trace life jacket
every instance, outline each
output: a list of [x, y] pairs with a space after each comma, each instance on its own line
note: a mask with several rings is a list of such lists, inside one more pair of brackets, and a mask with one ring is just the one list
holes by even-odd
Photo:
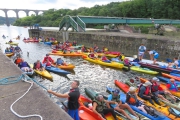
[[158, 86], [157, 82], [153, 83], [152, 83], [151, 87], [151, 91], [154, 92], [158, 91], [159, 85]]
[[112, 100], [111, 101], [119, 102], [120, 100], [120, 95], [118, 94], [119, 95], [114, 95], [112, 91], [111, 96], [112, 94]]
[[103, 56], [102, 59], [103, 61], [107, 60], [106, 56]]
[[139, 51], [140, 52], [145, 52], [145, 46], [140, 46]]
[[94, 54], [90, 54], [90, 58], [91, 56], [92, 58], [96, 56]]
[[154, 50], [153, 49], [153, 54], [155, 55], [159, 54]]
[[50, 62], [46, 62], [46, 66], [49, 67], [51, 66], [51, 63]]
[[150, 87], [146, 87], [142, 85], [144, 84], [141, 84], [139, 87], [138, 94], [140, 91], [140, 89], [142, 86], [146, 88], [146, 92], [145, 90], [144, 95], [149, 95], [150, 89]]
[[44, 58], [44, 62], [46, 62], [48, 60], [51, 62], [53, 62], [51, 58], [52, 57], [47, 56]]
[[41, 63], [36, 63], [35, 69], [36, 68], [41, 68]]
[[23, 61], [21, 60], [23, 59], [19, 58], [15, 60], [15, 62], [17, 65]]
[[174, 90], [178, 91], [178, 87], [177, 89], [176, 85], [177, 87], [176, 83], [168, 83], [171, 85], [169, 89], [170, 90]]
[[127, 95], [130, 97], [128, 101], [127, 102], [133, 105], [134, 104], [136, 104], [138, 100], [137, 99], [136, 95], [131, 95], [128, 91]]
[[95, 102], [98, 104], [96, 108], [96, 110], [99, 114], [100, 113], [104, 110], [103, 109], [107, 108], [106, 103], [105, 104], [104, 100], [100, 102], [100, 100], [99, 102], [96, 98], [92, 101]]

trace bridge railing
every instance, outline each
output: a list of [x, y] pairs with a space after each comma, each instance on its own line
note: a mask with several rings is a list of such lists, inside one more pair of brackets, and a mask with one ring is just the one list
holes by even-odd
[[85, 31], [87, 30], [85, 30], [86, 28], [86, 24], [78, 17], [80, 16], [76, 16], [76, 21], [81, 28]]
[[[78, 30], [78, 25], [71, 16], [67, 15], [64, 17], [63, 18], [60, 23], [59, 26], [59, 31], [64, 27], [66, 27], [66, 30], [68, 30], [68, 29], [71, 25], [77, 32]], [[65, 26], [65, 25], [66, 25], [67, 26]]]

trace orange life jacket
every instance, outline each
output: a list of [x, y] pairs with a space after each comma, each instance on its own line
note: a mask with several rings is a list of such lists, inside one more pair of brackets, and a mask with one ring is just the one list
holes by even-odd
[[16, 59], [15, 63], [18, 64], [22, 62], [22, 59], [20, 58], [18, 59]]

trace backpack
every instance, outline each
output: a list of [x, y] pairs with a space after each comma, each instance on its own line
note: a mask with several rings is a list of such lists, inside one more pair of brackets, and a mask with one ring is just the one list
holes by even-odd
[[155, 109], [149, 106], [146, 106], [145, 104], [144, 108], [148, 114], [152, 115], [150, 116], [158, 117], [157, 113], [156, 115], [157, 111]]

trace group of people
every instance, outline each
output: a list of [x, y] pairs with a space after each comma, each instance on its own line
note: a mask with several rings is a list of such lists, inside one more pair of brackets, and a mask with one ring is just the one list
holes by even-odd
[[[109, 95], [107, 100], [104, 99], [103, 95], [100, 94], [95, 97], [91, 104], [93, 105], [86, 105], [86, 106], [99, 116], [101, 119], [106, 120], [105, 115], [109, 113], [111, 113], [115, 120], [117, 120], [116, 114], [115, 114], [114, 110], [118, 111], [119, 112], [125, 116], [130, 120], [132, 120], [131, 116], [128, 115], [124, 110], [126, 109], [133, 115], [138, 118], [140, 117], [133, 111], [129, 105], [132, 105], [136, 107], [143, 112], [148, 114], [149, 110], [145, 109], [145, 104], [146, 100], [150, 102], [153, 105], [155, 105], [153, 101], [154, 100], [156, 104], [162, 106], [158, 98], [159, 98], [165, 101], [171, 102], [173, 103], [179, 101], [168, 91], [171, 90], [178, 91], [177, 85], [175, 84], [174, 79], [171, 79], [171, 81], [167, 86], [169, 90], [163, 90], [159, 84], [158, 81], [160, 80], [154, 76], [151, 80], [147, 81], [139, 86], [138, 90], [138, 94], [136, 94], [138, 89], [134, 87], [130, 87], [129, 90], [126, 95], [126, 101], [124, 102], [123, 103], [120, 99], [120, 90], [118, 89], [113, 90], [110, 95]], [[48, 92], [53, 94], [58, 97], [67, 98], [68, 98], [68, 114], [75, 120], [80, 120], [79, 117], [78, 113], [79, 103], [78, 99], [80, 95], [79, 89], [78, 87], [80, 83], [78, 83], [80, 82], [76, 80], [72, 82], [71, 86], [72, 88], [69, 93], [62, 94], [60, 93], [53, 92], [52, 90], [48, 90]], [[168, 94], [171, 99], [171, 101], [167, 100], [164, 96]], [[144, 100], [140, 100], [139, 101], [138, 96], [143, 99]]]

